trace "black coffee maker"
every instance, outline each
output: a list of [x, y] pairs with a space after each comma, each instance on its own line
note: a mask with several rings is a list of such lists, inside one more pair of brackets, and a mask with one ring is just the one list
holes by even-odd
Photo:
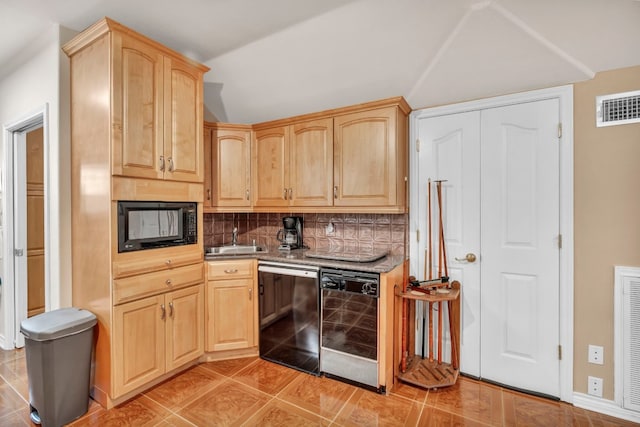
[[302, 231], [303, 223], [303, 217], [290, 216], [288, 217], [283, 217], [283, 228], [278, 231], [276, 237], [280, 244], [280, 249], [286, 249], [284, 250], [303, 248], [303, 235]]

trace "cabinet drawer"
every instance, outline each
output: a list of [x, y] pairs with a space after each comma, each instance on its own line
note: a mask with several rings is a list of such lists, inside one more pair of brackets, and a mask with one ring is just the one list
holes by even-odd
[[126, 254], [119, 254], [118, 259], [113, 262], [113, 274], [114, 278], [119, 278], [149, 273], [161, 270], [173, 269], [175, 271], [176, 267], [180, 267], [201, 262], [203, 257], [202, 251], [197, 249], [185, 252], [175, 251], [167, 252], [162, 255], [155, 254], [151, 255], [146, 251], [139, 251]]
[[192, 265], [129, 277], [127, 278], [114, 280], [114, 305], [146, 296], [204, 282], [203, 263], [198, 263]]
[[227, 260], [211, 262], [208, 262], [208, 279], [211, 280], [245, 278], [251, 278], [254, 274], [254, 259], [244, 259], [242, 260]]

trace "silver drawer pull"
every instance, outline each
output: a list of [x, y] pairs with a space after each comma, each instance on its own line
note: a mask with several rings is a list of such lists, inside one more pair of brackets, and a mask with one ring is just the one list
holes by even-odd
[[160, 307], [161, 311], [161, 319], [164, 320], [166, 316], [166, 314], [165, 305], [163, 304], [162, 303]]
[[233, 274], [238, 272], [238, 269], [226, 269], [223, 271], [227, 274]]
[[173, 317], [173, 304], [171, 301], [169, 304], [169, 317]]
[[169, 266], [170, 267], [172, 263], [173, 262], [169, 259], [168, 258], [165, 262], [166, 266]]
[[170, 279], [166, 279], [165, 283], [167, 286], [171, 286], [172, 284], [172, 280]]

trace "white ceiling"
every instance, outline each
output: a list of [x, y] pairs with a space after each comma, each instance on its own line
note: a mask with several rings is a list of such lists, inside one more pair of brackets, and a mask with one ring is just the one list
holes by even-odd
[[243, 123], [253, 123], [394, 96], [404, 95], [413, 109], [575, 82], [592, 78], [596, 72], [640, 64], [640, 0], [628, 0], [250, 0], [0, 0], [0, 77], [11, 68], [12, 61], [55, 22], [79, 32], [105, 15], [207, 65], [212, 69], [205, 77], [205, 114], [207, 119]]

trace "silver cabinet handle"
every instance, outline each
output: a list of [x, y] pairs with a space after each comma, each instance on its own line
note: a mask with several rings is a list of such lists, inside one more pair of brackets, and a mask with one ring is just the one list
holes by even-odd
[[246, 200], [249, 200], [250, 194], [249, 190], [247, 188], [246, 193]]
[[169, 157], [168, 160], [169, 165], [168, 170], [169, 172], [173, 172], [175, 170], [174, 165], [172, 158], [173, 157]]
[[207, 189], [207, 200], [211, 200], [211, 189]]
[[164, 303], [163, 305], [162, 303], [160, 307], [161, 311], [161, 319], [164, 320], [166, 316], [166, 311]]
[[169, 277], [169, 279], [166, 279], [165, 283], [167, 286], [171, 286], [172, 285], [172, 281]]
[[334, 199], [337, 199], [338, 197], [338, 186], [334, 186], [333, 192], [334, 194]]
[[226, 269], [223, 271], [227, 274], [233, 274], [238, 272], [238, 269]]
[[283, 192], [283, 196], [284, 200], [287, 200], [287, 195], [288, 193], [287, 188], [284, 188]]
[[165, 265], [168, 267], [170, 267], [172, 263], [171, 259], [167, 259], [165, 262]]
[[249, 288], [249, 299], [251, 302], [252, 298], [252, 288]]
[[289, 188], [288, 193], [289, 191], [289, 200], [292, 200], [293, 199], [292, 192], [292, 188]]
[[467, 262], [471, 263], [475, 262], [477, 258], [475, 254], [471, 253], [467, 253], [464, 258], [459, 258], [455, 257], [455, 260], [461, 262]]
[[169, 317], [173, 317], [173, 304], [171, 301], [169, 304]]
[[160, 171], [165, 171], [165, 161], [164, 156], [160, 156]]

